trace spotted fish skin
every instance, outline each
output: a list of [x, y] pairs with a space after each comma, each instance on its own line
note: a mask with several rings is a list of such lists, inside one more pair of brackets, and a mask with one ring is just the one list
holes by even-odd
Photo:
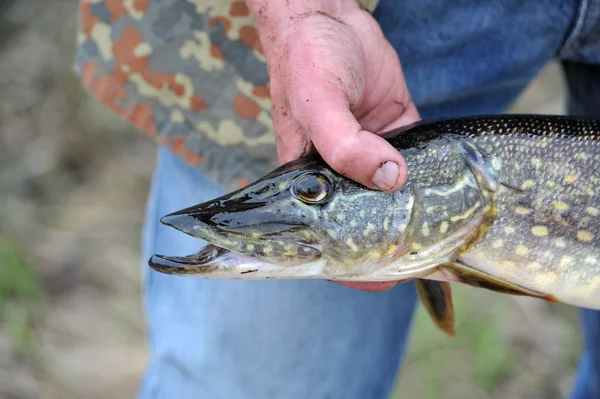
[[[413, 184], [434, 187], [448, 166], [446, 161], [448, 144], [435, 144], [442, 137], [453, 137], [459, 141], [472, 143], [475, 149], [495, 164], [495, 191], [490, 193], [490, 218], [483, 234], [459, 252], [456, 260], [463, 265], [527, 289], [551, 295], [560, 301], [593, 308], [600, 308], [600, 121], [554, 116], [507, 115], [498, 117], [481, 117], [425, 123], [421, 126], [412, 127], [410, 136], [398, 135], [392, 142], [398, 149], [406, 148], [409, 174], [413, 174]], [[429, 231], [447, 231], [460, 216], [450, 210], [447, 216], [440, 217], [437, 210], [431, 216], [425, 215], [423, 223], [427, 223]], [[423, 161], [420, 156], [410, 157], [412, 152], [423, 154], [417, 147], [439, 146], [438, 151], [427, 151], [438, 155], [424, 167], [420, 167]], [[457, 199], [456, 184], [437, 198], [440, 206], [451, 207]], [[464, 187], [459, 195], [465, 198], [476, 195], [472, 188]], [[482, 205], [472, 213], [483, 212]], [[460, 212], [469, 212], [464, 205]]]
[[[393, 193], [371, 190], [335, 172], [316, 154], [284, 165], [245, 187], [220, 198], [167, 215], [163, 222], [185, 233], [207, 240], [216, 248], [227, 249], [210, 256], [193, 256], [184, 258], [152, 257], [150, 266], [166, 274], [193, 274], [207, 278], [261, 279], [266, 278], [316, 278], [351, 281], [385, 281], [405, 279], [455, 281], [508, 293], [529, 295], [600, 310], [599, 184], [600, 178], [599, 145], [600, 121], [559, 116], [505, 115], [422, 121], [384, 134], [385, 138], [406, 158], [408, 177], [405, 187]], [[322, 200], [306, 201], [295, 195], [299, 183], [309, 175], [329, 181]]]
[[496, 118], [474, 118], [453, 122], [442, 122], [431, 128], [449, 133], [453, 131], [465, 133], [483, 154], [492, 154], [500, 163], [496, 180], [498, 184], [492, 201], [496, 215], [484, 235], [458, 256], [459, 262], [472, 268], [534, 291], [550, 294], [560, 301], [595, 308], [600, 307], [600, 141], [600, 121], [558, 117], [537, 117], [508, 116]]

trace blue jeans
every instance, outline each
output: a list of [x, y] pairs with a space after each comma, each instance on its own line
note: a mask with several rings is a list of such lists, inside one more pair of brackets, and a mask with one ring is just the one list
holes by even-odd
[[[403, 356], [417, 299], [413, 283], [406, 283], [384, 293], [366, 293], [323, 281], [223, 281], [169, 276], [150, 271], [145, 262], [154, 253], [185, 255], [198, 250], [204, 243], [159, 224], [161, 215], [222, 195], [222, 190], [165, 149], [161, 149], [148, 203], [143, 240], [143, 267], [151, 358], [140, 394], [140, 398], [281, 399], [382, 399], [388, 396]], [[382, 0], [375, 13], [386, 35], [399, 53], [412, 95], [423, 117], [448, 116], [503, 112], [543, 66], [553, 58], [561, 59], [569, 84], [569, 113], [600, 116], [600, 0], [552, 0], [544, 1], [504, 0], [443, 2], [435, 0]], [[600, 398], [600, 317], [597, 311], [582, 311], [585, 349], [572, 395], [573, 399]]]

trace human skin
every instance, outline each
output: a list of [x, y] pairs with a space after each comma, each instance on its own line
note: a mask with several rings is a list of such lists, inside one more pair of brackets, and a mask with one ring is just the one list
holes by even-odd
[[[385, 191], [396, 191], [404, 185], [407, 174], [405, 161], [399, 152], [377, 134], [419, 120], [419, 114], [409, 94], [397, 53], [384, 36], [376, 20], [367, 12], [361, 9], [355, 0], [247, 0], [247, 4], [256, 22], [258, 33], [264, 52], [269, 73], [273, 121], [280, 164], [290, 161], [316, 150], [334, 170], [368, 187]], [[367, 283], [341, 282], [345, 286], [368, 291], [379, 291], [391, 288], [400, 282]]]

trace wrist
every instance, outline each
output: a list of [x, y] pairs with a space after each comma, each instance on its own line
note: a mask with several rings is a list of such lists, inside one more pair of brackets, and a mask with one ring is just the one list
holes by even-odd
[[290, 0], [286, 1], [264, 0], [246, 0], [246, 3], [257, 24], [262, 25], [283, 25], [291, 19], [295, 19], [307, 14], [318, 12], [334, 15], [340, 15], [349, 10], [360, 8], [358, 0]]
[[278, 0], [246, 0], [247, 5], [255, 21], [259, 37], [265, 50], [265, 55], [268, 56], [269, 48], [273, 47], [274, 43], [279, 41], [286, 36], [286, 32], [298, 21], [311, 15], [321, 15], [340, 20], [342, 20], [343, 14], [360, 8], [358, 0], [290, 0], [286, 1]]

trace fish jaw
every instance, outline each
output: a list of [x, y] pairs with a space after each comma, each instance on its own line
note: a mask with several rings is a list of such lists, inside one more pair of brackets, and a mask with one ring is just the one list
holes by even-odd
[[294, 279], [323, 278], [323, 270], [324, 261], [317, 261], [293, 267], [273, 264], [210, 245], [198, 253], [190, 256], [168, 256], [157, 254], [152, 256], [147, 263], [154, 270], [163, 274], [181, 276], [191, 276], [208, 279], [229, 279], [262, 280], [274, 278], [279, 279]]
[[153, 255], [148, 261], [148, 265], [154, 270], [164, 274], [180, 276], [190, 276], [208, 279], [234, 279], [255, 280], [278, 279], [323, 279], [333, 281], [379, 282], [396, 281], [406, 281], [423, 274], [421, 269], [405, 273], [400, 276], [381, 275], [372, 267], [373, 273], [363, 273], [370, 267], [358, 268], [358, 272], [353, 272], [341, 267], [328, 267], [328, 258], [322, 258], [306, 263], [293, 266], [270, 263], [250, 256], [234, 252], [214, 245], [209, 244], [196, 254], [185, 256], [169, 256], [158, 254]]

